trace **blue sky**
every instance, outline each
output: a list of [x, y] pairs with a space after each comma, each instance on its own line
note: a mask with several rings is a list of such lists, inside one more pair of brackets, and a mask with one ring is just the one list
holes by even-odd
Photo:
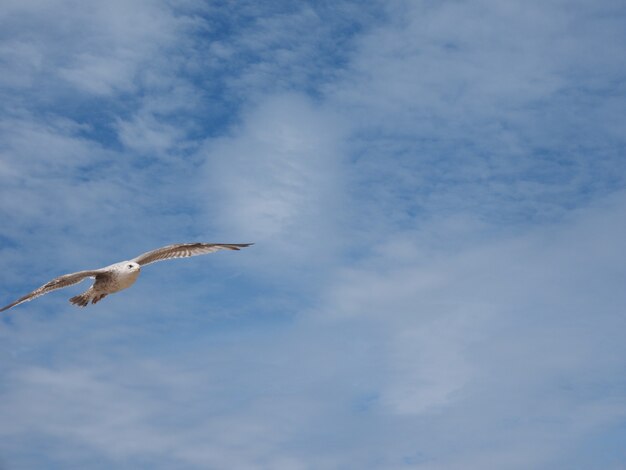
[[59, 274], [108, 265], [165, 244], [189, 241], [256, 242], [253, 248], [149, 266], [132, 288], [82, 310], [66, 302], [87, 284], [58, 291], [4, 313], [0, 323], [0, 469], [173, 469], [483, 469], [626, 468], [626, 250], [626, 65], [626, 9], [620, 1], [527, 1], [241, 2], [181, 0], [124, 2], [7, 0], [0, 9], [0, 263], [3, 306]]

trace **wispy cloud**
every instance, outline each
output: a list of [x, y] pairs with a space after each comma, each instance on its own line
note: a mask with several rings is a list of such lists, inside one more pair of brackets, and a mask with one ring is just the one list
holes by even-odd
[[344, 179], [342, 175], [342, 142], [348, 126], [330, 111], [304, 97], [297, 95], [280, 95], [269, 99], [244, 116], [242, 124], [230, 136], [209, 141], [202, 152], [206, 157], [200, 191], [206, 197], [209, 224], [227, 237], [242, 237], [259, 242], [260, 248], [265, 254], [263, 271], [286, 270], [290, 272], [309, 264], [308, 268], [334, 255], [343, 242], [340, 235], [341, 209], [345, 204]]

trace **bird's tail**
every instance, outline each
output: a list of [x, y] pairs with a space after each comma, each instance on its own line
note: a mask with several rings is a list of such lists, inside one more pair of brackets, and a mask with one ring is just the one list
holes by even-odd
[[90, 302], [94, 304], [103, 299], [107, 294], [103, 293], [96, 292], [91, 288], [83, 293], [69, 299], [70, 302], [76, 306], [83, 307], [87, 306]]

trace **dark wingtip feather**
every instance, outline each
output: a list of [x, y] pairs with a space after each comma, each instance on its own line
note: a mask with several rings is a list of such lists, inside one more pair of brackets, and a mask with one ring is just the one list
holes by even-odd
[[240, 250], [240, 248], [248, 247], [249, 246], [254, 245], [254, 243], [243, 243], [239, 244], [222, 244], [229, 249], [234, 250]]

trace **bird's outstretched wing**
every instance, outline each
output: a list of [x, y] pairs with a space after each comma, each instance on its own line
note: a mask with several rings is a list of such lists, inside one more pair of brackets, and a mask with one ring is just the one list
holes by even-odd
[[74, 273], [63, 275], [52, 280], [35, 290], [29, 293], [12, 303], [0, 309], [0, 313], [24, 302], [28, 301], [55, 290], [67, 287], [72, 285], [78, 283], [88, 277], [94, 277], [97, 275], [107, 273], [103, 268], [98, 270], [93, 270], [81, 271]]
[[252, 245], [252, 243], [242, 244], [203, 243], [187, 243], [183, 244], [175, 244], [156, 249], [143, 254], [131, 260], [142, 266], [158, 261], [176, 258], [188, 257], [211, 253], [223, 249], [235, 250]]

